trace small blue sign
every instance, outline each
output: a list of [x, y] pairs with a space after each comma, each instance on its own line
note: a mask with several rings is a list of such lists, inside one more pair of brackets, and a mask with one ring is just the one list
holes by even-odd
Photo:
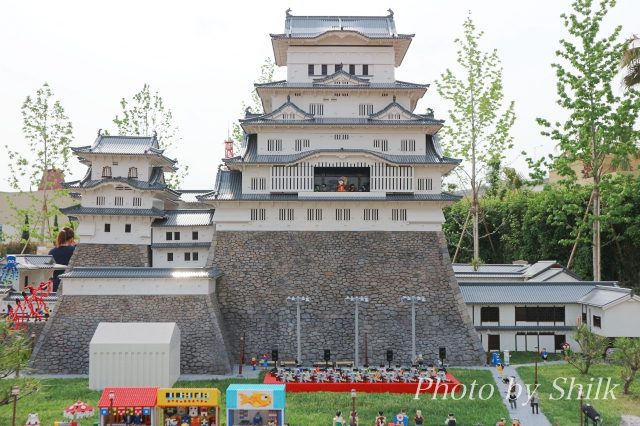
[[142, 414], [145, 415], [151, 415], [151, 408], [145, 407], [144, 407], [142, 411]]
[[100, 415], [103, 416], [107, 416], [108, 414], [108, 408], [101, 408], [100, 411]]

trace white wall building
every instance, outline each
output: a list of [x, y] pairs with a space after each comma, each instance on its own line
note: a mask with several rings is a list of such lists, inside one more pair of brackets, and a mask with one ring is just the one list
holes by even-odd
[[164, 219], [156, 220], [152, 226], [152, 266], [157, 267], [167, 268], [184, 267], [205, 267], [214, 235], [213, 210], [175, 210], [167, 211]]
[[82, 180], [65, 184], [73, 192], [78, 192], [81, 196], [81, 204], [61, 209], [67, 216], [76, 217], [80, 222], [77, 232], [82, 244], [128, 244], [151, 245], [151, 223], [157, 218], [164, 218], [164, 209], [174, 209], [177, 205], [180, 194], [168, 188], [164, 179], [164, 172], [175, 172], [175, 161], [164, 156], [156, 137], [110, 136], [99, 134], [93, 145], [71, 149], [81, 161], [89, 167], [85, 176]]
[[622, 288], [616, 288], [598, 285], [587, 294], [578, 300], [580, 304], [582, 322], [590, 327], [593, 332], [609, 338], [624, 337], [640, 338], [640, 297], [633, 294], [632, 289]]
[[244, 150], [240, 156], [224, 160], [227, 168], [219, 170], [215, 190], [197, 198], [216, 207], [216, 229], [220, 231], [440, 231], [444, 219], [442, 208], [459, 198], [441, 191], [441, 178], [459, 164], [459, 160], [444, 156], [435, 136], [444, 123], [434, 118], [431, 109], [423, 114], [415, 113], [416, 103], [427, 91], [428, 85], [396, 81], [395, 70], [401, 65], [413, 35], [397, 34], [393, 14], [383, 17], [312, 17], [287, 15], [284, 34], [271, 35], [276, 65], [287, 67], [287, 80], [255, 85], [265, 112], [261, 114], [247, 113], [241, 124], [246, 134]]

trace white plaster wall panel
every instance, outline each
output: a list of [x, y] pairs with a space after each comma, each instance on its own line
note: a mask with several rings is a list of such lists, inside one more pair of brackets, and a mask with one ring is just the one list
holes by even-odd
[[[204, 247], [187, 248], [181, 247], [164, 248], [152, 248], [152, 264], [154, 268], [187, 268], [204, 267], [206, 264], [208, 253], [208, 249]], [[169, 261], [167, 254], [172, 252], [173, 256], [173, 261]], [[191, 260], [187, 261], [186, 262], [184, 254], [188, 252]], [[198, 260], [193, 260], [193, 253], [198, 253]]]
[[137, 168], [138, 179], [142, 181], [148, 181], [151, 169], [148, 159], [141, 156], [95, 156], [92, 162], [92, 180], [98, 180], [102, 179], [103, 167], [107, 166], [111, 168], [111, 173], [113, 178], [120, 177], [127, 178], [131, 167]]
[[594, 311], [593, 314], [597, 315], [601, 314], [601, 329], [593, 327], [593, 331], [607, 337], [640, 337], [640, 302], [630, 300], [611, 307], [605, 310]]
[[116, 295], [120, 296], [135, 295], [206, 295], [215, 293], [215, 280], [208, 278], [180, 278], [180, 271], [175, 271], [175, 277], [169, 278], [131, 278], [127, 279], [119, 278], [63, 278], [64, 285], [63, 288], [64, 295], [75, 295], [79, 296], [94, 295]]
[[[83, 194], [81, 202], [81, 205], [85, 207], [113, 207], [130, 208], [149, 209], [153, 207], [153, 203], [155, 199], [153, 191], [133, 189], [126, 184], [113, 182], [115, 183], [102, 184], [96, 187], [82, 190]], [[116, 197], [122, 197], [122, 204], [116, 204]], [[98, 197], [103, 197], [104, 204], [100, 204]], [[121, 187], [127, 189], [116, 189], [116, 187]]]
[[[84, 243], [101, 244], [133, 244], [148, 245], [151, 241], [151, 224], [152, 218], [135, 216], [81, 216], [80, 219], [81, 226], [78, 231], [80, 241]], [[125, 233], [125, 227], [126, 224], [131, 224], [131, 232]], [[109, 232], [105, 231], [105, 224], [110, 224]]]

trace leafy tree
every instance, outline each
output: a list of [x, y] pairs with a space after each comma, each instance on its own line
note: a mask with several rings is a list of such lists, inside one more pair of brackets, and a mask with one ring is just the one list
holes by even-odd
[[[163, 99], [157, 91], [152, 93], [149, 84], [145, 83], [141, 91], [137, 93], [129, 100], [122, 98], [120, 104], [122, 111], [122, 116], [117, 115], [113, 120], [119, 134], [125, 135], [149, 136], [156, 133], [160, 148], [170, 151], [178, 145], [181, 140], [178, 127], [174, 124], [172, 111], [165, 106]], [[167, 183], [172, 189], [177, 189], [188, 173], [188, 166], [184, 166], [181, 171], [172, 174], [166, 178]]]
[[[267, 57], [260, 69], [260, 74], [258, 78], [255, 82], [257, 84], [272, 82], [275, 69], [275, 64], [271, 58]], [[252, 104], [248, 107], [243, 101], [241, 114], [245, 114], [246, 111], [249, 110], [255, 113], [264, 113], [262, 103], [255, 87], [254, 87], [251, 93]], [[234, 122], [232, 128], [232, 138], [235, 142], [234, 146], [238, 151], [244, 140], [244, 133], [240, 125], [236, 122]]]
[[456, 76], [452, 70], [448, 69], [443, 73], [437, 84], [437, 90], [441, 97], [453, 103], [452, 108], [448, 111], [450, 124], [442, 129], [443, 145], [449, 155], [463, 158], [469, 167], [458, 169], [458, 174], [464, 187], [471, 187], [471, 207], [470, 214], [473, 225], [473, 259], [480, 259], [480, 245], [479, 222], [480, 211], [479, 192], [491, 169], [501, 164], [505, 151], [514, 145], [510, 132], [515, 120], [514, 104], [512, 101], [503, 107], [503, 91], [501, 63], [496, 50], [484, 53], [477, 44], [484, 33], [478, 32], [470, 14], [463, 24], [463, 38], [454, 40], [458, 46], [457, 62], [461, 71], [460, 77]]
[[623, 54], [622, 65], [625, 75], [623, 79], [623, 83], [626, 88], [631, 88], [640, 85], [640, 36], [635, 35], [627, 40], [624, 53]]
[[[9, 183], [12, 189], [21, 192], [27, 192], [31, 201], [29, 208], [19, 209], [9, 200], [12, 205], [16, 222], [27, 216], [35, 218], [29, 231], [30, 238], [42, 241], [49, 240], [52, 236], [50, 223], [52, 216], [59, 214], [57, 205], [66, 192], [61, 190], [54, 190], [51, 185], [52, 181], [50, 173], [54, 174], [60, 171], [66, 174], [69, 170], [68, 164], [70, 153], [70, 145], [73, 139], [72, 125], [59, 100], [54, 99], [54, 95], [48, 84], [44, 83], [36, 92], [35, 97], [27, 96], [21, 108], [23, 120], [23, 132], [27, 143], [15, 152], [5, 145], [9, 160], [8, 165], [10, 172]], [[42, 188], [40, 193], [35, 189]]]
[[610, 35], [603, 37], [599, 35], [602, 22], [609, 9], [615, 5], [615, 0], [600, 0], [598, 6], [594, 6], [594, 0], [576, 0], [572, 3], [573, 13], [561, 15], [571, 39], [560, 39], [561, 48], [555, 53], [563, 62], [551, 64], [556, 71], [558, 104], [570, 114], [563, 123], [559, 121], [554, 122], [541, 118], [536, 119], [544, 129], [541, 133], [557, 143], [561, 154], [553, 158], [553, 168], [569, 182], [575, 181], [577, 177], [573, 166], [578, 165], [582, 168], [582, 174], [592, 180], [593, 189], [590, 218], [592, 226], [592, 258], [593, 279], [599, 281], [601, 277], [601, 187], [603, 176], [613, 169], [627, 167], [629, 156], [637, 152], [636, 143], [640, 134], [634, 127], [640, 108], [637, 90], [629, 90], [619, 97], [613, 92], [612, 84], [619, 71], [619, 64], [625, 44], [617, 41], [621, 27], [617, 27]]
[[587, 374], [592, 365], [602, 359], [605, 352], [608, 346], [608, 339], [592, 332], [587, 325], [581, 324], [576, 330], [573, 337], [578, 344], [581, 352], [571, 351], [566, 355], [566, 361], [578, 370], [582, 374]]
[[622, 337], [615, 340], [615, 349], [613, 353], [613, 357], [616, 362], [622, 366], [621, 377], [624, 381], [623, 390], [623, 394], [629, 394], [629, 388], [635, 379], [637, 374], [640, 369], [640, 340]]

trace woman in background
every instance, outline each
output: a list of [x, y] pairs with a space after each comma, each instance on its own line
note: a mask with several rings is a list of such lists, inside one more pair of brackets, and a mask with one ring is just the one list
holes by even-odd
[[[57, 264], [68, 265], [75, 249], [74, 233], [70, 228], [65, 228], [58, 233], [57, 239], [56, 243], [57, 243], [56, 247], [52, 249], [49, 253]], [[53, 274], [53, 292], [57, 292], [60, 282], [59, 275], [65, 272], [57, 269]], [[69, 229], [70, 232], [66, 231]]]

